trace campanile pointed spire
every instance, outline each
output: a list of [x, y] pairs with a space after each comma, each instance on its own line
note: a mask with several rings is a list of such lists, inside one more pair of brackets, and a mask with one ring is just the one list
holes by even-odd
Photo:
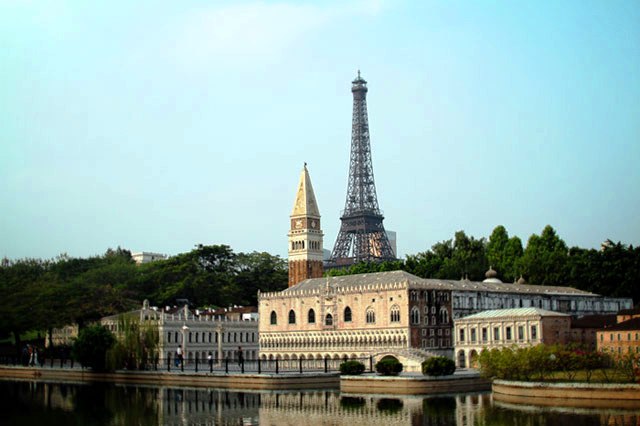
[[316, 199], [307, 167], [307, 163], [304, 163], [303, 169], [301, 172], [296, 197], [291, 215], [292, 217], [296, 216], [311, 216], [319, 219], [320, 215]]
[[323, 233], [320, 226], [320, 214], [307, 167], [306, 162], [301, 172], [293, 209], [290, 217], [289, 246], [288, 252], [289, 274], [289, 287], [309, 278], [318, 278], [323, 276]]

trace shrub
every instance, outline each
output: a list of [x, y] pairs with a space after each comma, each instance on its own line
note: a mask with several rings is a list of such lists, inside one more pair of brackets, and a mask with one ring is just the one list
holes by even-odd
[[403, 364], [399, 362], [396, 358], [390, 357], [385, 357], [379, 361], [375, 364], [375, 368], [378, 373], [382, 375], [388, 376], [395, 375], [399, 374], [403, 369]]
[[353, 360], [342, 362], [339, 367], [341, 374], [346, 375], [358, 375], [362, 374], [365, 370], [365, 365], [359, 361]]
[[456, 369], [454, 361], [446, 357], [442, 356], [438, 356], [429, 358], [422, 363], [422, 374], [432, 376], [437, 376], [450, 375], [454, 373]]
[[85, 366], [97, 371], [104, 371], [106, 368], [106, 353], [114, 344], [116, 340], [112, 333], [105, 327], [101, 325], [92, 325], [81, 330], [73, 346], [73, 355], [75, 359]]

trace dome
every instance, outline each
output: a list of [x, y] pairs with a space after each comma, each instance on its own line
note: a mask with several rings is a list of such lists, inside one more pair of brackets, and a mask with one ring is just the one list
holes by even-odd
[[490, 268], [485, 274], [486, 279], [482, 282], [489, 283], [502, 283], [502, 281], [498, 278], [497, 277], [497, 273], [490, 265]]

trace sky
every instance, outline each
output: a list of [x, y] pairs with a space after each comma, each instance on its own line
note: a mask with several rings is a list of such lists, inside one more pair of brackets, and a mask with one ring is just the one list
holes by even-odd
[[302, 164], [306, 161], [322, 217], [325, 249], [333, 248], [345, 203], [351, 138], [352, 81], [360, 69], [370, 88], [367, 97], [374, 176], [385, 228], [396, 232], [399, 256], [422, 252], [462, 230], [476, 238], [487, 237], [498, 224], [525, 241], [550, 223], [569, 246], [598, 248], [605, 239], [640, 245], [640, 1], [366, 1], [112, 1], [108, 2], [0, 0], [0, 258], [90, 257], [115, 247], [173, 255], [191, 250], [198, 244], [227, 244], [236, 252], [266, 251], [286, 258], [289, 221]]

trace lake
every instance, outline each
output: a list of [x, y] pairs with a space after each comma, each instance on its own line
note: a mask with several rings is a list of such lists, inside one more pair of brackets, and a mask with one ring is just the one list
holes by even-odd
[[323, 390], [282, 392], [264, 391], [247, 391], [199, 388], [122, 385], [103, 383], [51, 383], [39, 381], [0, 380], [1, 410], [0, 424], [13, 425], [276, 425], [308, 426], [329, 425], [367, 426], [372, 425], [424, 425], [437, 426], [458, 425], [535, 426], [640, 425], [640, 410], [625, 410], [550, 408], [510, 405], [493, 401], [490, 393], [478, 393], [437, 396], [346, 395], [336, 391]]

